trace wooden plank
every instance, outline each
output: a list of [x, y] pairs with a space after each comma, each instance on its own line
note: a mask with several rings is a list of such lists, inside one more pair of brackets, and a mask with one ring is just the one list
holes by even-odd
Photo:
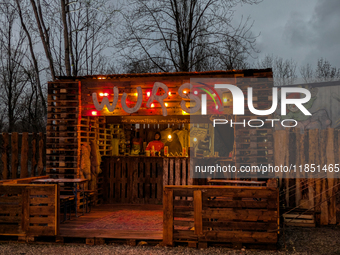
[[169, 189], [165, 189], [164, 191], [163, 200], [163, 244], [166, 245], [172, 246], [174, 244], [173, 239], [174, 224], [173, 203], [173, 191]]
[[217, 230], [224, 230], [228, 229], [235, 230], [250, 231], [248, 230], [255, 231], [260, 231], [258, 230], [271, 232], [278, 229], [278, 226], [276, 222], [241, 222], [229, 221], [225, 222], [211, 221], [203, 221], [203, 229], [206, 230], [212, 230], [210, 229]]
[[170, 160], [169, 178], [169, 185], [174, 185], [174, 160], [172, 157]]
[[29, 149], [28, 138], [28, 132], [23, 132], [22, 135], [21, 152], [20, 172], [20, 178], [23, 178], [28, 177], [28, 153]]
[[4, 180], [8, 179], [8, 172], [9, 174], [8, 166], [8, 161], [9, 143], [9, 137], [8, 133], [3, 133], [2, 136], [3, 141], [1, 157], [2, 163], [2, 179]]
[[210, 197], [222, 197], [245, 198], [261, 198], [276, 199], [277, 192], [274, 190], [267, 189], [257, 190], [252, 190], [246, 189], [243, 187], [238, 187], [238, 189], [234, 189], [226, 188], [221, 190], [217, 189], [208, 189], [204, 190], [203, 195], [203, 199], [206, 200]]
[[39, 134], [39, 152], [38, 157], [39, 157], [38, 161], [37, 170], [37, 175], [40, 176], [43, 174], [44, 165], [43, 162], [44, 143], [44, 135], [41, 131]]
[[55, 211], [55, 210], [54, 206], [30, 206], [29, 209], [29, 214], [32, 215], [54, 215]]
[[160, 202], [162, 202], [163, 188], [163, 160], [161, 159], [156, 161], [157, 181], [156, 180], [157, 186], [157, 203]]
[[37, 155], [36, 151], [37, 139], [37, 135], [38, 134], [34, 133], [32, 135], [31, 145], [32, 143], [32, 148], [31, 153], [32, 151], [31, 158], [31, 176], [36, 176], [36, 171], [37, 161], [36, 159]]
[[276, 243], [277, 241], [277, 233], [257, 232], [235, 231], [210, 231], [206, 232], [204, 237], [198, 239], [201, 240], [209, 241], [224, 242], [231, 242], [252, 243]]
[[327, 164], [328, 166], [332, 165], [333, 167], [333, 171], [331, 172], [327, 172], [328, 190], [327, 197], [329, 201], [328, 205], [329, 205], [328, 211], [329, 215], [329, 224], [335, 225], [336, 223], [336, 196], [334, 196], [335, 193], [334, 186], [336, 179], [334, 179], [335, 154], [334, 141], [334, 129], [329, 128], [327, 129], [328, 135], [327, 144], [326, 148]]
[[212, 208], [246, 208], [251, 209], [249, 208], [257, 209], [255, 208], [260, 209], [260, 208], [265, 209], [277, 209], [277, 203], [276, 199], [270, 199], [272, 200], [264, 201], [255, 201], [247, 200], [249, 201], [235, 200], [224, 201], [218, 200], [204, 200], [203, 203], [203, 208], [209, 207]]
[[194, 196], [194, 218], [195, 234], [198, 235], [202, 235], [203, 233], [202, 213], [202, 191], [200, 190], [194, 190], [193, 194]]
[[12, 179], [16, 179], [18, 175], [18, 133], [14, 132], [11, 136], [11, 177]]
[[163, 158], [163, 187], [164, 187], [170, 183], [168, 183], [169, 175], [169, 167], [168, 169], [169, 163], [169, 159], [167, 158]]
[[229, 209], [207, 209], [202, 211], [202, 214], [203, 218], [209, 218], [218, 219], [221, 221], [237, 220], [244, 221], [277, 221], [278, 213], [275, 211], [270, 211], [258, 209], [251, 209], [246, 210], [242, 209], [231, 209], [227, 208]]
[[[301, 164], [300, 162], [301, 158], [300, 154], [304, 152], [303, 151], [301, 148], [301, 136], [300, 129], [295, 129], [296, 140], [295, 144], [296, 148], [296, 161], [294, 162], [296, 166], [302, 165]], [[295, 185], [295, 205], [298, 207], [302, 198], [301, 184], [301, 180], [299, 170], [296, 174]]]
[[[315, 130], [308, 130], [309, 134], [309, 164], [315, 163], [316, 157], [318, 156], [317, 153], [317, 149], [316, 149], [318, 145], [319, 131], [318, 129], [313, 129]], [[308, 180], [308, 193], [309, 205], [309, 209], [315, 208], [314, 207], [315, 203], [314, 199], [315, 195], [315, 190], [314, 183], [315, 181], [310, 178]]]
[[[178, 185], [178, 187], [181, 183], [181, 166], [180, 162], [181, 163], [179, 158], [176, 158], [175, 161], [175, 185]], [[175, 196], [175, 200], [179, 200], [180, 198], [179, 196]]]

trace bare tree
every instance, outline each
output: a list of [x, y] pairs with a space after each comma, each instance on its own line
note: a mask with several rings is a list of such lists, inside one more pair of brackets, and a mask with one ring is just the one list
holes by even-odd
[[0, 84], [2, 92], [0, 96], [2, 101], [4, 103], [8, 126], [7, 131], [11, 132], [15, 129], [15, 124], [18, 119], [19, 113], [18, 109], [22, 98], [24, 89], [27, 84], [27, 78], [24, 71], [25, 53], [26, 55], [27, 48], [24, 43], [25, 39], [25, 34], [23, 30], [15, 31], [15, 27], [17, 24], [17, 12], [11, 1], [7, 0], [0, 4]]
[[30, 0], [35, 16], [34, 22], [38, 30], [40, 38], [45, 50], [45, 55], [50, 67], [52, 78], [53, 80], [57, 76], [75, 76], [96, 73], [106, 65], [104, 50], [110, 47], [111, 38], [112, 34], [110, 33], [113, 29], [113, 21], [116, 10], [110, 0], [88, 0], [76, 1], [62, 0], [58, 1], [36, 0]]
[[[220, 57], [225, 60], [230, 54], [228, 48], [224, 43], [232, 41], [247, 55], [254, 49], [256, 36], [253, 36], [250, 30], [251, 25], [247, 22], [239, 26], [234, 27], [232, 23], [235, 6], [240, 3], [254, 4], [260, 2], [257, 0], [132, 0], [127, 3], [134, 10], [125, 12], [125, 25], [120, 34], [120, 39], [117, 45], [123, 56], [129, 56], [134, 60], [131, 62], [151, 60], [154, 65], [158, 67], [160, 71], [190, 71], [202, 68], [201, 62], [208, 58], [216, 59]], [[205, 54], [201, 54], [203, 46], [205, 50]], [[141, 60], [140, 56], [146, 56]], [[165, 63], [165, 66], [158, 63]]]
[[297, 64], [293, 59], [285, 60], [281, 57], [273, 57], [273, 55], [266, 55], [263, 59], [259, 60], [255, 65], [256, 68], [272, 68], [273, 72], [274, 84], [276, 86], [282, 86], [294, 84], [297, 78], [296, 70], [297, 66]]
[[302, 77], [306, 83], [321, 82], [340, 80], [340, 68], [335, 67], [331, 65], [331, 63], [327, 60], [323, 58], [321, 58], [317, 60], [317, 65], [315, 69], [316, 70], [313, 70], [312, 65], [308, 63], [300, 68], [300, 73]]

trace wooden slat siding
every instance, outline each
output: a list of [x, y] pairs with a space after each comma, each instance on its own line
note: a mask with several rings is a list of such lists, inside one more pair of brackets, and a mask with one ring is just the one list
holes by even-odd
[[[321, 184], [320, 199], [316, 199], [316, 203], [320, 203], [320, 201], [325, 201], [325, 202], [320, 205], [319, 207], [321, 212], [320, 217], [320, 225], [328, 225], [328, 202], [327, 200], [326, 202], [327, 195], [326, 188], [327, 184], [327, 180], [323, 175], [325, 174], [321, 173], [318, 175], [322, 175], [319, 180]], [[326, 164], [327, 163], [326, 159], [326, 155], [327, 135], [327, 130], [321, 130], [320, 133], [320, 144], [319, 148], [320, 158], [320, 165], [322, 166]]]
[[110, 185], [109, 187], [110, 193], [108, 193], [109, 195], [109, 203], [113, 203], [114, 202], [115, 188], [114, 183], [115, 185], [115, 166], [114, 159], [112, 158], [108, 160], [110, 162], [108, 171], [110, 171]]
[[331, 165], [333, 166], [333, 172], [327, 172], [328, 189], [329, 209], [329, 224], [333, 224], [332, 225], [336, 224], [336, 196], [332, 196], [335, 194], [334, 186], [335, 182], [334, 175], [335, 155], [334, 140], [334, 129], [333, 129], [328, 128], [327, 131], [328, 136], [326, 150], [326, 157], [327, 161], [326, 161], [328, 166]]
[[[285, 131], [285, 136], [284, 140], [285, 146], [285, 151], [284, 166], [289, 166], [289, 139], [290, 137], [289, 132], [290, 132], [289, 128], [286, 128]], [[284, 181], [287, 192], [285, 194], [286, 206], [288, 207], [290, 206], [289, 183], [289, 178], [290, 176], [285, 175], [285, 177]]]
[[22, 133], [22, 137], [21, 152], [21, 159], [20, 166], [21, 168], [20, 173], [20, 178], [23, 178], [28, 177], [28, 153], [29, 149], [28, 138], [28, 134], [29, 133], [26, 132]]
[[203, 233], [203, 224], [202, 219], [203, 221], [202, 208], [202, 190], [196, 190], [193, 192], [194, 200], [194, 218], [195, 234], [198, 235], [202, 235]]
[[277, 234], [275, 233], [257, 232], [235, 231], [209, 231], [207, 232], [206, 232], [204, 237], [200, 238], [199, 241], [223, 242], [230, 242], [251, 243], [277, 243]]
[[162, 202], [163, 190], [163, 176], [164, 178], [163, 171], [164, 161], [162, 160], [156, 162], [157, 170], [157, 180], [156, 178], [157, 186], [157, 202]]
[[[313, 129], [315, 130], [309, 130], [309, 159], [308, 164], [315, 164], [317, 160], [318, 155], [319, 157], [317, 150], [318, 146], [319, 130], [317, 129]], [[315, 178], [313, 179], [309, 178], [308, 181], [308, 191], [309, 203], [309, 207], [310, 209], [314, 207], [315, 203], [314, 198], [316, 194], [315, 193], [315, 186], [314, 188], [315, 182]]]
[[[19, 235], [24, 234], [23, 223], [22, 219], [23, 207], [23, 194], [26, 187], [20, 186], [14, 186], [0, 185], [0, 213], [5, 215], [0, 217], [0, 235]], [[10, 205], [14, 206], [12, 208], [8, 207]]]
[[3, 133], [2, 136], [3, 141], [2, 150], [1, 158], [2, 162], [2, 168], [3, 166], [2, 173], [2, 179], [7, 179], [8, 177], [9, 171], [8, 166], [8, 162], [9, 144], [9, 137], [8, 133]]
[[166, 245], [171, 246], [175, 243], [173, 241], [174, 229], [174, 223], [173, 204], [173, 200], [174, 202], [173, 195], [173, 190], [164, 188], [163, 203], [163, 244]]
[[[301, 165], [300, 161], [301, 157], [300, 154], [302, 153], [301, 148], [300, 140], [301, 134], [299, 129], [295, 129], [295, 141], [292, 141], [295, 143], [296, 151], [296, 161], [291, 163], [294, 164], [297, 166]], [[299, 171], [298, 170], [296, 174], [295, 185], [295, 206], [298, 206], [302, 197], [301, 188], [301, 180]], [[293, 191], [294, 193], [294, 190]]]
[[31, 162], [31, 176], [35, 176], [37, 175], [36, 171], [37, 161], [36, 157], [37, 157], [36, 149], [37, 143], [37, 135], [38, 134], [34, 133], [32, 135], [31, 145], [32, 144]]
[[[54, 236], [58, 234], [59, 225], [58, 216], [59, 201], [58, 198], [59, 194], [59, 190], [58, 185], [31, 185], [26, 187], [29, 192], [29, 210], [29, 225], [27, 233], [28, 235], [39, 236]], [[34, 199], [38, 197], [44, 197], [49, 199], [49, 203], [45, 204], [39, 203]], [[45, 226], [40, 226], [37, 224], [42, 224]], [[37, 218], [41, 218], [38, 221]], [[33, 220], [33, 222], [30, 221]]]
[[[173, 238], [174, 242], [178, 241], [221, 242], [260, 243], [276, 243], [278, 232], [278, 209], [279, 203], [278, 196], [279, 194], [278, 189], [266, 187], [247, 187], [225, 186], [175, 186], [166, 186], [164, 194], [168, 191], [173, 191], [172, 197], [173, 215], [174, 219]], [[190, 192], [195, 195], [193, 201], [175, 200], [175, 196], [189, 195]], [[211, 200], [205, 193], [212, 195], [218, 195], [215, 200]], [[166, 208], [168, 202], [164, 197], [163, 204], [163, 208]], [[231, 200], [231, 198], [239, 198], [235, 200]], [[190, 230], [194, 225], [194, 231]], [[257, 201], [252, 199], [257, 197]], [[260, 204], [254, 206], [257, 202]]]
[[127, 201], [126, 197], [125, 197], [127, 190], [126, 191], [127, 177], [126, 171], [127, 169], [126, 164], [127, 164], [126, 160], [123, 160], [121, 163], [121, 190], [120, 188], [121, 194], [121, 201], [122, 203], [126, 203]]
[[163, 161], [163, 187], [166, 187], [164, 186], [169, 185], [169, 158], [164, 158]]
[[[176, 158], [175, 161], [175, 183], [173, 184], [177, 185], [181, 185], [181, 168], [180, 159]], [[175, 196], [175, 200], [179, 200], [180, 198], [181, 197]]]
[[37, 174], [38, 176], [42, 175], [44, 169], [43, 156], [45, 148], [44, 147], [44, 136], [42, 132], [40, 132], [39, 135], [39, 157], [37, 169]]
[[11, 138], [11, 177], [12, 179], [16, 179], [17, 178], [18, 168], [18, 133], [12, 133]]
[[176, 161], [172, 158], [168, 161], [170, 162], [169, 177], [169, 185], [173, 185], [175, 184], [174, 181], [174, 161]]
[[[182, 165], [182, 170], [181, 185], [188, 185], [187, 180], [187, 174], [188, 176], [187, 169], [187, 161], [185, 158], [181, 160], [182, 162], [181, 161]], [[186, 197], [182, 197], [183, 201], [184, 200], [188, 199]]]

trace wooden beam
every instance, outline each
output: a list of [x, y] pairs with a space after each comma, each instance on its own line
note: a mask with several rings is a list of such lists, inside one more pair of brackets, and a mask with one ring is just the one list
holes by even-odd
[[194, 212], [194, 218], [195, 234], [197, 235], [201, 235], [203, 234], [202, 207], [202, 190], [194, 190]]
[[3, 141], [3, 145], [1, 157], [3, 169], [2, 172], [2, 179], [4, 180], [8, 179], [8, 161], [9, 143], [9, 137], [8, 133], [3, 133], [2, 135]]
[[28, 134], [29, 133], [26, 132], [22, 133], [22, 137], [21, 152], [21, 160], [20, 167], [21, 165], [20, 172], [20, 178], [23, 178], [28, 177], [28, 153], [29, 149], [28, 138]]
[[18, 175], [18, 133], [14, 132], [16, 133], [12, 133], [11, 138], [11, 179], [16, 179]]
[[163, 199], [163, 243], [164, 245], [173, 246], [174, 242], [173, 241], [174, 222], [173, 205], [173, 190], [164, 188]]

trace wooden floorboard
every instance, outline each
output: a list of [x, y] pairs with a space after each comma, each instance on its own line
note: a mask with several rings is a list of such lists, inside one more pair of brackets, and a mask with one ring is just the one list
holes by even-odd
[[[152, 231], [124, 230], [96, 229], [79, 229], [79, 228], [96, 220], [98, 220], [111, 214], [116, 211], [123, 210], [151, 210], [162, 211], [162, 205], [142, 205], [120, 204], [107, 204], [103, 205], [99, 205], [93, 208], [90, 213], [86, 213], [76, 219], [74, 213], [71, 217], [71, 220], [68, 220], [64, 223], [60, 224], [60, 236], [63, 237], [86, 238], [100, 238], [123, 239], [148, 240], [162, 240], [163, 236], [162, 231]], [[80, 216], [82, 211], [79, 212]]]

